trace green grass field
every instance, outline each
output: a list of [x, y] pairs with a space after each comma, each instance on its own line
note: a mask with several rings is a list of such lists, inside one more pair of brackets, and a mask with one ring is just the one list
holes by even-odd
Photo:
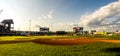
[[[120, 44], [106, 43], [102, 43], [98, 42], [89, 44], [77, 45], [60, 46], [48, 45], [38, 44], [30, 42], [25, 42], [23, 43], [6, 44], [0, 44], [0, 56], [120, 56]], [[44, 38], [48, 37], [47, 38], [62, 37], [63, 36], [28, 36], [30, 37], [26, 36], [16, 36], [18, 37], [14, 36], [12, 37], [8, 36], [4, 36], [6, 37], [0, 37], [0, 41], [4, 41], [15, 40], [17, 38], [26, 38], [33, 39], [40, 38]], [[120, 39], [119, 36], [114, 36], [112, 37], [107, 37], [110, 39]], [[72, 36], [66, 36], [69, 37], [74, 37]]]

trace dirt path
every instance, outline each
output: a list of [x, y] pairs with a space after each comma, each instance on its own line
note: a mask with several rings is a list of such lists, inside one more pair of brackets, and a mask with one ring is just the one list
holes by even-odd
[[94, 42], [96, 41], [94, 41], [89, 39], [83, 38], [44, 38], [42, 39], [37, 39], [32, 41], [35, 43], [42, 44], [55, 45], [70, 45], [83, 44]]
[[[41, 39], [36, 39], [32, 41], [35, 43], [42, 44], [55, 45], [73, 45], [86, 44], [95, 42], [99, 42], [97, 41], [100, 40], [105, 40], [107, 39], [94, 38], [96, 39], [84, 38], [39, 38]], [[102, 42], [102, 41], [98, 41], [100, 42]]]
[[98, 42], [102, 42], [111, 43], [120, 43], [120, 40], [97, 40]]
[[120, 43], [120, 40], [110, 40], [106, 38], [92, 38], [94, 39], [86, 38], [44, 38], [42, 39], [36, 39], [32, 41], [35, 43], [42, 44], [55, 45], [76, 45], [83, 44], [87, 44], [95, 42], [99, 42], [112, 43]]

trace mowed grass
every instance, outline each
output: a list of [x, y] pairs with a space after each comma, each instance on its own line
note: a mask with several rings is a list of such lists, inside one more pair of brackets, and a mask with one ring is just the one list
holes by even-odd
[[94, 43], [90, 44], [78, 45], [62, 46], [45, 45], [37, 44], [31, 42], [28, 42], [24, 43], [10, 44], [6, 44], [0, 45], [0, 56], [114, 56], [118, 55], [119, 56], [120, 54], [120, 44], [116, 44], [104, 43]]
[[[25, 42], [23, 43], [6, 44], [0, 44], [0, 56], [119, 56], [120, 54], [120, 44], [106, 43], [102, 43], [98, 42], [89, 44], [78, 45], [74, 45], [60, 46], [48, 45], [38, 44], [31, 42]], [[21, 36], [15, 37], [17, 36], [9, 37], [11, 36], [7, 36], [5, 37], [1, 37], [0, 39], [3, 40], [13, 40], [17, 38], [28, 38], [33, 39], [40, 38], [44, 38], [44, 36], [28, 36], [30, 37], [26, 36]], [[45, 36], [45, 38], [48, 37], [46, 38], [56, 37], [58, 36]], [[57, 37], [61, 37], [63, 36], [59, 36]]]
[[27, 39], [31, 39], [44, 38], [65, 38], [63, 37], [69, 38], [73, 38], [73, 36], [1, 36], [0, 39], [0, 41], [10, 40], [23, 39], [23, 40], [29, 38]]

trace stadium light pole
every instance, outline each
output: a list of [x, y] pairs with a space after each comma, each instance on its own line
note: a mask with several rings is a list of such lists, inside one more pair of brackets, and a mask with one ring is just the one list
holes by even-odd
[[29, 20], [30, 25], [29, 26], [29, 31], [31, 31], [31, 20]]

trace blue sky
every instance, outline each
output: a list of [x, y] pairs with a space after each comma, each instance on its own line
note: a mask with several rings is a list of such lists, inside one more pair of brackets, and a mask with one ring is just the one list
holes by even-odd
[[1, 21], [4, 19], [6, 19], [13, 18], [15, 23], [15, 30], [29, 30], [29, 22], [30, 24], [29, 20], [31, 20], [32, 25], [31, 30], [36, 31], [40, 30], [35, 26], [38, 25], [39, 25], [43, 27], [50, 27], [52, 31], [61, 30], [65, 30], [72, 31], [72, 29], [71, 25], [68, 24], [71, 24], [78, 23], [80, 19], [81, 16], [88, 13], [88, 14], [93, 12], [101, 7], [106, 5], [112, 2], [117, 1], [118, 0], [0, 0], [0, 9], [3, 9], [3, 11], [0, 15], [0, 20], [1, 18], [0, 22]]

